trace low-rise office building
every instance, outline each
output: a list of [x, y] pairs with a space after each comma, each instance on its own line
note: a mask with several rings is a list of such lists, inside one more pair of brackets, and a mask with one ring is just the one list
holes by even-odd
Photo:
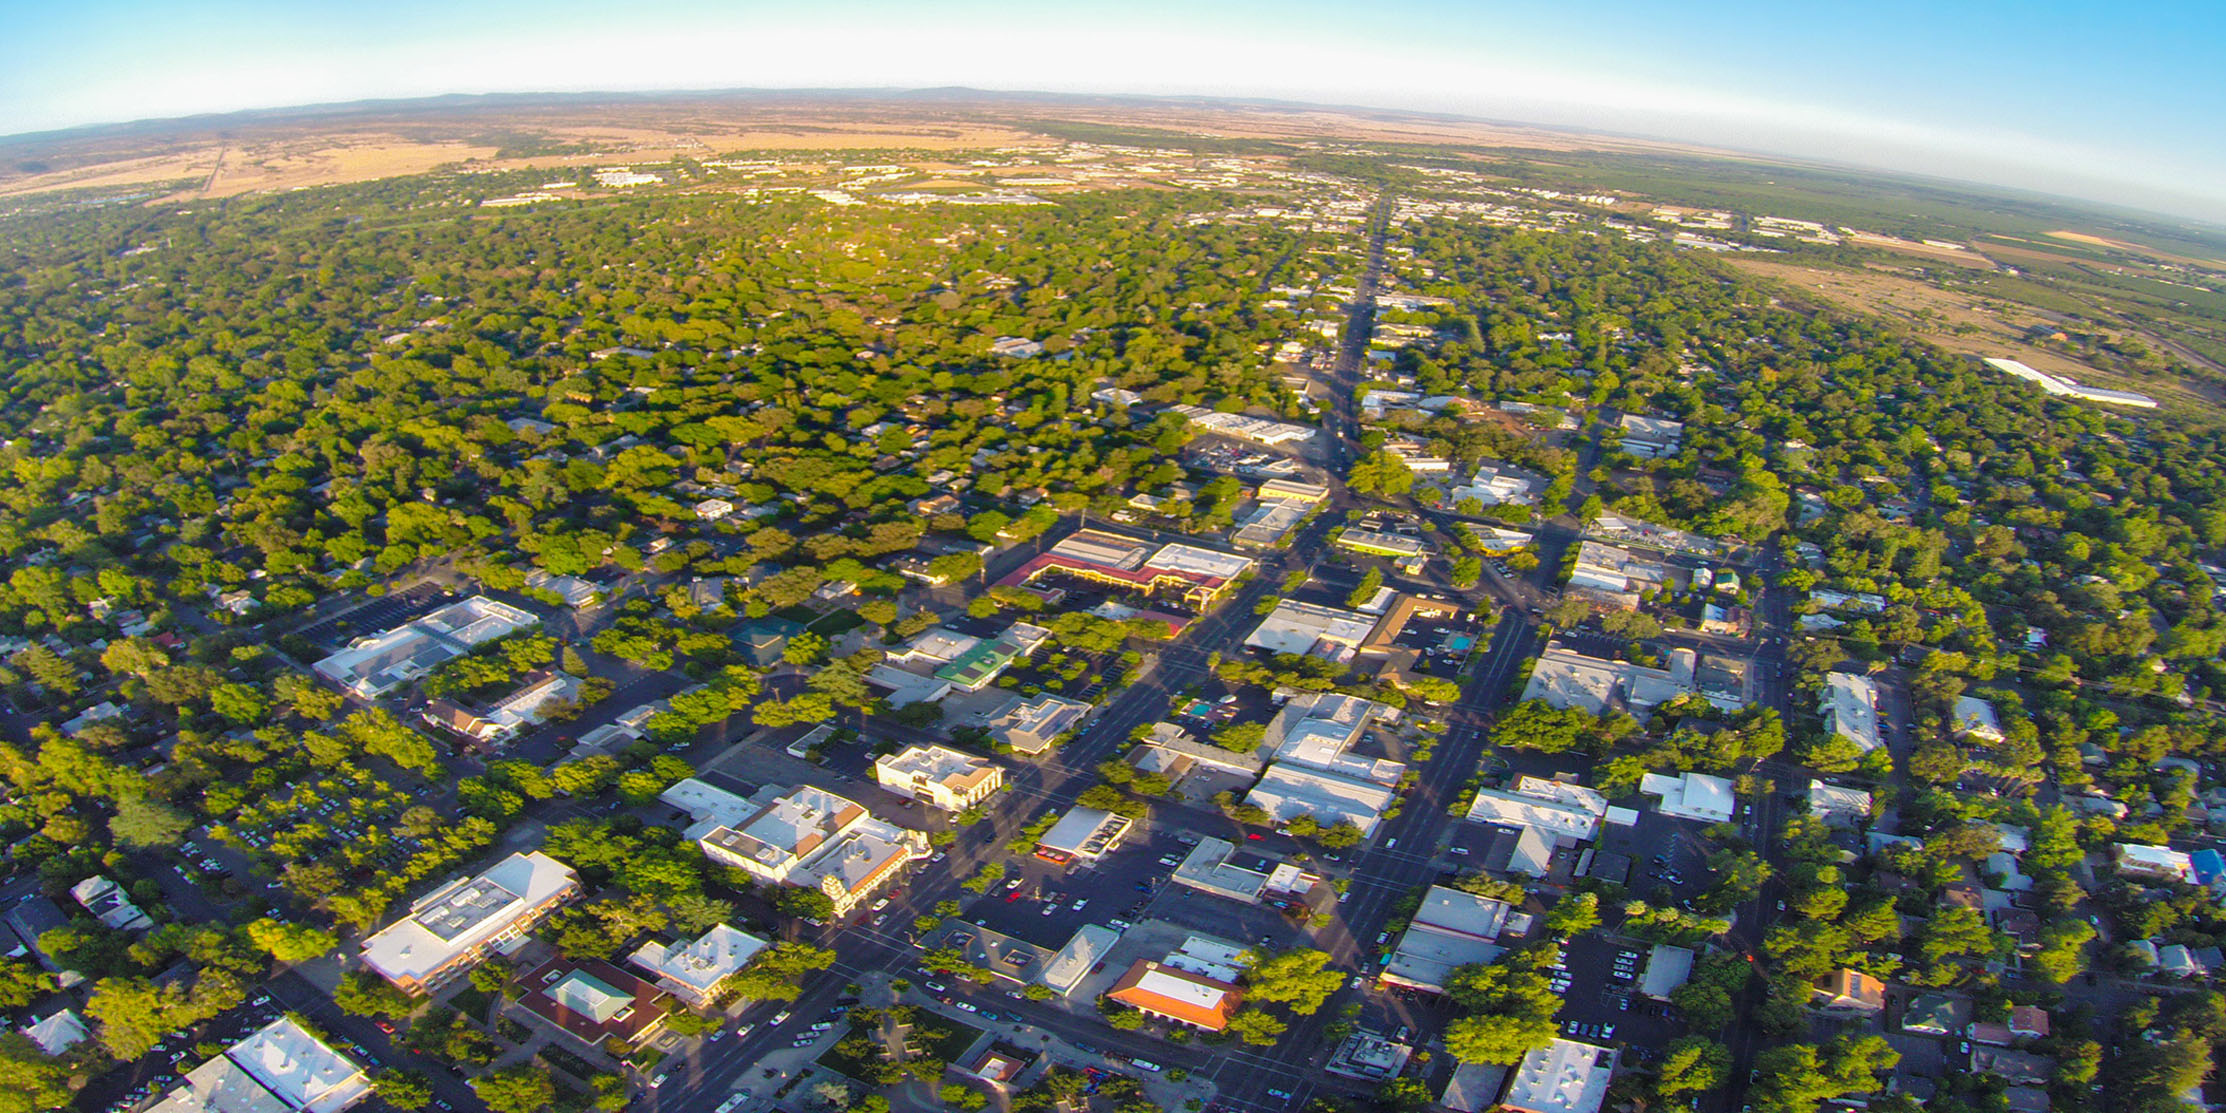
[[1500, 1106], [1509, 1113], [1598, 1113], [1603, 1104], [1614, 1069], [1615, 1053], [1612, 1049], [1557, 1038], [1545, 1047], [1531, 1050], [1510, 1074], [1506, 1092], [1501, 1096]]
[[373, 1087], [362, 1066], [333, 1049], [290, 1018], [281, 1017], [186, 1074], [185, 1079], [148, 1113], [339, 1113], [370, 1096]]
[[889, 791], [946, 811], [957, 812], [974, 806], [1003, 786], [1003, 769], [985, 759], [940, 746], [913, 746], [877, 759], [874, 767], [876, 781]]
[[880, 820], [861, 805], [816, 787], [767, 786], [747, 800], [690, 778], [696, 786], [691, 813], [702, 812], [687, 832], [709, 858], [769, 883], [817, 889], [829, 897], [836, 917], [846, 916], [899, 876], [904, 865], [931, 856], [926, 834]]
[[653, 977], [661, 988], [695, 1008], [706, 1008], [714, 1003], [723, 981], [742, 970], [769, 945], [769, 941], [720, 922], [693, 941], [675, 947], [655, 939], [641, 944], [627, 960]]
[[453, 880], [412, 904], [410, 914], [365, 940], [361, 948], [365, 964], [405, 992], [420, 994], [470, 969], [500, 945], [520, 937], [581, 890], [577, 874], [568, 866], [538, 851], [512, 854], [479, 875]]
[[1134, 822], [1125, 816], [1095, 808], [1074, 806], [1037, 840], [1036, 856], [1047, 861], [1065, 865], [1093, 863], [1119, 847], [1134, 826]]

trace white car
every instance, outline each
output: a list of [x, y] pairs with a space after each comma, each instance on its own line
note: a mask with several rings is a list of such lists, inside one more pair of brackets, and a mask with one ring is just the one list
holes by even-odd
[[974, 1013], [979, 1011], [978, 1007], [968, 1001], [960, 1000], [953, 1003], [954, 1007], [962, 1011], [970, 1013]]
[[668, 1074], [664, 1072], [660, 1072], [652, 1078], [649, 1084], [652, 1089], [657, 1088], [662, 1086], [667, 1080]]
[[1078, 912], [1083, 910], [1088, 903], [1088, 898], [1079, 898], [1072, 902], [1070, 909]]
[[716, 1113], [730, 1113], [741, 1105], [744, 1099], [742, 1095], [735, 1094], [723, 1101], [717, 1108]]
[[771, 1019], [770, 1024], [777, 1027], [789, 1020], [792, 1014], [786, 1009], [775, 1014]]
[[875, 900], [872, 906], [872, 910], [878, 912], [887, 908], [890, 903], [890, 899], [886, 897]]
[[1023, 879], [1016, 877], [1007, 881], [1005, 888], [1008, 891], [1017, 890], [1023, 883]]

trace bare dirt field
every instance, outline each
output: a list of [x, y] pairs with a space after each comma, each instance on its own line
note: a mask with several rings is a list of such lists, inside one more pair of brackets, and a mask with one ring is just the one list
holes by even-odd
[[79, 188], [111, 188], [194, 178], [201, 184], [185, 196], [224, 196], [411, 175], [453, 163], [485, 168], [568, 168], [624, 161], [791, 151], [911, 152], [1047, 148], [1058, 142], [1030, 126], [1037, 121], [1153, 129], [1212, 137], [1309, 141], [1362, 140], [1439, 145], [1515, 146], [1537, 150], [1697, 150], [1686, 146], [1515, 126], [1388, 113], [1254, 105], [1235, 106], [1121, 102], [929, 101], [712, 96], [696, 99], [439, 104], [339, 110], [318, 116], [247, 115], [0, 141], [0, 196]]

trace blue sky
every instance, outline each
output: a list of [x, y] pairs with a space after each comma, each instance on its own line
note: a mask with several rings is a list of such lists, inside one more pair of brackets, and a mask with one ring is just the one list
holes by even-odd
[[1435, 0], [1056, 3], [689, 0], [446, 0], [199, 0], [88, 0], [60, 5], [0, 0], [0, 134], [203, 112], [437, 93], [616, 89], [972, 86], [991, 89], [1235, 95], [1420, 109], [1665, 137], [2023, 186], [2226, 221], [2226, 83], [2215, 67], [2226, 54], [2226, 4], [2081, 0], [1665, 4], [1633, 0], [1537, 4]]

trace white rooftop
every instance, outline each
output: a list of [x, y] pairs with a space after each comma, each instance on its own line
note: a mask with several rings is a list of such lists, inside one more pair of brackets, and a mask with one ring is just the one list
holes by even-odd
[[1511, 1075], [1508, 1088], [1500, 1103], [1507, 1109], [1524, 1113], [1597, 1113], [1603, 1104], [1614, 1064], [1614, 1052], [1606, 1048], [1556, 1038], [1550, 1045], [1529, 1052]]
[[284, 1016], [233, 1046], [226, 1055], [292, 1109], [318, 1113], [334, 1113], [362, 1099], [371, 1089], [362, 1068]]
[[629, 961], [658, 977], [706, 995], [723, 979], [741, 970], [770, 943], [766, 940], [722, 923], [716, 925], [695, 941], [678, 947], [668, 947], [655, 939], [644, 943], [631, 954]]
[[504, 932], [523, 912], [540, 906], [578, 884], [576, 873], [568, 866], [540, 852], [514, 853], [475, 877], [454, 880], [414, 903], [410, 914], [367, 939], [362, 946], [365, 963], [394, 981], [421, 981], [453, 959]]

